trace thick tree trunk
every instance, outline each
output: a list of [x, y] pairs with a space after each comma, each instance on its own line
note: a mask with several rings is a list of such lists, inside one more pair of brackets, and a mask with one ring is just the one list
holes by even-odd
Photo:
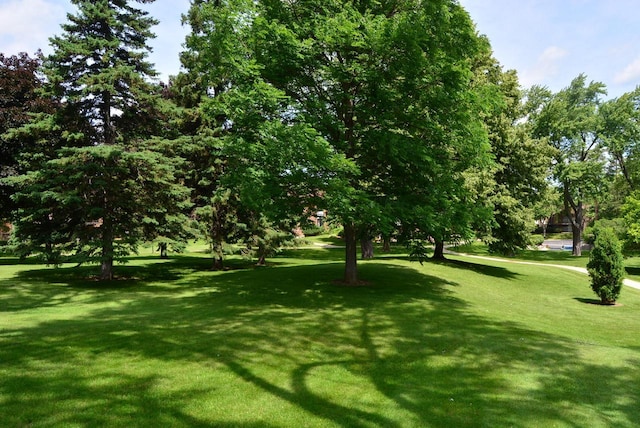
[[361, 249], [361, 253], [362, 259], [366, 259], [365, 260], [374, 258], [374, 249], [373, 240], [369, 238], [362, 238], [360, 241]]
[[435, 246], [434, 250], [433, 259], [439, 260], [443, 260], [445, 259], [444, 252], [444, 241], [438, 240], [435, 241]]
[[345, 265], [344, 282], [348, 285], [355, 285], [358, 283], [357, 266], [357, 242], [355, 226], [352, 224], [345, 224], [344, 227], [345, 249]]
[[267, 250], [263, 245], [259, 245], [258, 248], [258, 257], [257, 266], [265, 266], [266, 264], [266, 260]]
[[572, 246], [573, 244], [572, 255], [575, 256], [581, 256], [582, 232], [582, 227], [578, 226], [577, 228], [572, 222]]
[[113, 258], [103, 258], [101, 264], [101, 273], [100, 280], [108, 281], [113, 280]]
[[214, 254], [213, 261], [212, 270], [217, 271], [223, 270], [224, 269], [223, 258], [218, 256], [215, 256]]
[[[570, 217], [572, 232], [572, 256], [581, 256], [582, 236], [584, 228], [584, 209], [582, 201], [575, 202], [571, 196], [568, 183], [564, 183], [564, 199], [565, 211]], [[573, 213], [573, 217], [571, 217], [570, 213]]]
[[572, 253], [573, 256], [581, 256], [582, 239], [582, 235], [584, 227], [584, 212], [583, 207], [581, 202], [579, 202], [574, 210], [574, 218], [571, 223], [572, 225], [572, 246], [573, 244]]

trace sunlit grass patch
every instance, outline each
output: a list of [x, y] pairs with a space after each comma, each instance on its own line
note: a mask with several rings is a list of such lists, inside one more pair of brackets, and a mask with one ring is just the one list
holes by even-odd
[[623, 289], [619, 307], [604, 307], [587, 303], [592, 297], [587, 275], [557, 269], [451, 256], [444, 262], [411, 263], [400, 254], [360, 263], [360, 276], [371, 285], [351, 288], [334, 284], [343, 273], [342, 249], [288, 250], [261, 269], [238, 257], [230, 260], [233, 270], [211, 272], [209, 255], [190, 251], [163, 261], [148, 253], [132, 258], [123, 271], [130, 279], [107, 284], [87, 280], [88, 268], [51, 268], [5, 262], [0, 271], [0, 426], [176, 426], [311, 427], [376, 426], [420, 427], [439, 426], [634, 426], [640, 415], [636, 404], [640, 395], [639, 290]]

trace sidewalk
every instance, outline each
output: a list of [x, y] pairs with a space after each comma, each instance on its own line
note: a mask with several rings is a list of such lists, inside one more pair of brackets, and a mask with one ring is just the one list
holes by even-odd
[[[494, 257], [480, 256], [454, 252], [450, 250], [445, 250], [446, 253], [459, 256], [491, 261], [519, 264], [538, 266], [551, 267], [574, 271], [577, 272], [588, 275], [587, 269], [579, 267], [562, 265], [533, 262], [521, 261]], [[625, 278], [623, 281], [623, 285], [640, 290], [640, 282]]]

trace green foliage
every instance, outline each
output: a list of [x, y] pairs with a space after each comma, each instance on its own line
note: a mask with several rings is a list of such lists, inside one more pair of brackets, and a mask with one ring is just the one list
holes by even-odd
[[487, 54], [476, 66], [475, 78], [478, 83], [484, 82], [486, 87], [491, 89], [493, 97], [484, 97], [489, 104], [485, 109], [483, 118], [488, 131], [495, 164], [491, 181], [483, 179], [483, 184], [487, 189], [487, 204], [492, 207], [492, 211], [485, 221], [488, 225], [478, 230], [486, 232], [482, 236], [489, 245], [491, 251], [498, 254], [512, 255], [526, 248], [530, 243], [530, 232], [535, 229], [534, 214], [535, 207], [546, 194], [540, 190], [546, 188], [553, 151], [544, 139], [531, 137], [530, 122], [522, 120], [526, 115], [516, 73], [512, 71], [503, 71], [497, 61]]
[[407, 247], [409, 251], [409, 260], [414, 261], [418, 261], [421, 265], [427, 260], [430, 253], [432, 253], [432, 245], [428, 241], [417, 239], [412, 239], [407, 242]]
[[[23, 126], [31, 121], [32, 115], [49, 112], [54, 108], [52, 101], [38, 93], [44, 83], [39, 71], [42, 60], [39, 52], [36, 58], [31, 58], [25, 53], [7, 57], [0, 52], [0, 179], [20, 174], [25, 171], [24, 161], [38, 153], [41, 155], [49, 150], [40, 143], [38, 133], [19, 133], [14, 130]], [[9, 219], [12, 211], [15, 207], [11, 197], [13, 190], [6, 182], [0, 182], [0, 224]]]
[[[423, 234], [451, 235], [468, 228], [475, 201], [465, 184], [464, 172], [471, 167], [489, 164], [486, 135], [479, 119], [479, 98], [471, 84], [472, 64], [476, 54], [488, 48], [476, 35], [470, 19], [457, 2], [445, 0], [391, 4], [387, 3], [315, 0], [310, 2], [253, 2], [251, 8], [241, 9], [238, 14], [252, 18], [235, 22], [235, 32], [227, 37], [241, 37], [239, 53], [224, 55], [225, 59], [248, 58], [240, 72], [227, 72], [225, 76], [259, 76], [263, 81], [286, 94], [288, 119], [307, 127], [325, 139], [332, 150], [355, 167], [339, 172], [343, 185], [336, 191], [325, 191], [326, 208], [344, 223], [347, 248], [346, 282], [357, 282], [355, 262], [356, 238], [375, 230], [388, 235], [401, 224], [404, 231], [420, 229]], [[243, 2], [233, 2], [210, 15], [212, 24]], [[205, 51], [218, 54], [222, 48], [212, 46]], [[197, 8], [202, 18], [207, 6]]]
[[542, 235], [536, 235], [538, 234], [534, 235], [531, 235], [530, 238], [530, 244], [533, 246], [537, 246], [535, 247], [542, 245], [545, 239]]
[[147, 39], [153, 36], [150, 27], [158, 22], [132, 4], [152, 1], [99, 0], [92, 2], [72, 0], [78, 13], [69, 14], [61, 35], [51, 38], [53, 53], [44, 59], [42, 69], [45, 79], [41, 95], [53, 101], [56, 108], [37, 115], [28, 123], [12, 131], [14, 136], [29, 135], [44, 147], [40, 154], [29, 159], [28, 172], [10, 181], [20, 187], [14, 198], [18, 207], [16, 214], [16, 240], [21, 254], [42, 253], [49, 263], [58, 264], [73, 253], [78, 262], [98, 260], [101, 264], [101, 279], [113, 279], [113, 261], [135, 251], [142, 240], [158, 239], [165, 244], [172, 242], [177, 246], [187, 235], [185, 229], [188, 191], [175, 176], [181, 161], [161, 139], [151, 140], [152, 136], [172, 136], [167, 118], [173, 112], [161, 99], [161, 89], [148, 81], [157, 74], [146, 60], [149, 50]]
[[309, 222], [309, 223], [304, 225], [304, 227], [302, 227], [302, 231], [305, 236], [317, 236], [326, 232], [325, 228], [323, 227], [318, 226], [313, 223]]
[[[601, 96], [606, 93], [605, 86], [599, 82], [587, 83], [586, 76], [581, 74], [573, 80], [568, 87], [554, 95], [545, 88], [535, 87], [529, 92], [528, 109], [530, 119], [533, 125], [533, 135], [538, 138], [546, 138], [556, 151], [555, 158], [554, 177], [560, 185], [564, 199], [565, 212], [571, 212], [572, 229], [574, 242], [580, 242], [586, 223], [586, 206], [597, 202], [603, 198], [608, 188], [608, 182], [604, 168], [605, 162], [602, 132]], [[580, 255], [580, 245], [574, 245], [573, 254]]]
[[601, 108], [603, 120], [602, 131], [604, 143], [618, 168], [623, 179], [630, 190], [637, 190], [640, 183], [640, 86], [633, 91], [624, 94], [618, 98], [605, 102]]
[[142, 149], [130, 150], [118, 145], [80, 148], [69, 148], [61, 151], [59, 158], [47, 162], [38, 170], [14, 179], [18, 189], [15, 198], [18, 205], [15, 239], [19, 253], [24, 256], [31, 253], [42, 253], [48, 263], [61, 264], [72, 253], [76, 262], [96, 261], [102, 263], [106, 260], [120, 259], [132, 252], [136, 252], [140, 242], [156, 239], [173, 230], [180, 230], [187, 219], [182, 213], [189, 204], [187, 189], [176, 183], [174, 175], [175, 167], [174, 160], [152, 151]]
[[600, 298], [603, 304], [613, 304], [618, 298], [621, 290], [623, 277], [625, 273], [621, 248], [620, 243], [611, 228], [600, 228], [597, 231], [594, 247], [591, 252], [587, 267], [591, 280], [591, 288]]
[[640, 243], [640, 193], [634, 192], [626, 198], [623, 208], [624, 217], [628, 228], [628, 235], [630, 240], [635, 243]]
[[622, 243], [628, 239], [628, 228], [626, 220], [622, 218], [616, 218], [612, 219], [599, 219], [592, 226], [585, 228], [585, 241], [590, 244], [593, 244], [600, 230], [606, 228], [612, 230], [618, 240]]

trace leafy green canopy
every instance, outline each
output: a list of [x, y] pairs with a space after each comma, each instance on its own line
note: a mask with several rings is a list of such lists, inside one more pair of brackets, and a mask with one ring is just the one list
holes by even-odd
[[[254, 118], [278, 122], [283, 130], [300, 129], [314, 141], [327, 141], [332, 152], [341, 156], [352, 165], [338, 174], [344, 184], [338, 192], [324, 192], [324, 202], [332, 214], [343, 221], [347, 242], [347, 265], [345, 280], [351, 283], [358, 280], [355, 268], [355, 240], [360, 231], [372, 228], [383, 231], [396, 230], [404, 221], [406, 230], [423, 230], [432, 233], [459, 221], [450, 221], [462, 212], [472, 204], [463, 172], [489, 163], [486, 135], [478, 114], [481, 100], [471, 86], [473, 57], [488, 47], [477, 36], [466, 12], [454, 1], [316, 1], [284, 2], [271, 0], [256, 2], [239, 0], [223, 2], [194, 2], [188, 16], [192, 29], [183, 58], [207, 83], [212, 102], [225, 101], [232, 108], [243, 104], [241, 99], [260, 87], [272, 95], [262, 99], [276, 101], [278, 108], [269, 103], [258, 104]], [[255, 127], [243, 130], [236, 115], [217, 109], [210, 114], [218, 118], [221, 127], [235, 128], [237, 141], [245, 141], [249, 153], [256, 142]], [[435, 208], [446, 206], [455, 207], [442, 213]], [[306, 173], [313, 161], [300, 170]], [[241, 109], [241, 116], [249, 110]]]
[[[140, 9], [131, 6], [132, 1], [120, 0], [101, 0], [93, 1], [71, 0], [78, 8], [78, 14], [68, 14], [69, 22], [62, 25], [63, 35], [50, 38], [54, 52], [44, 61], [45, 70], [53, 95], [73, 107], [79, 116], [88, 121], [93, 133], [81, 137], [90, 139], [92, 143], [112, 144], [136, 136], [139, 129], [148, 125], [150, 109], [155, 101], [154, 93], [147, 78], [156, 76], [153, 66], [145, 60], [150, 49], [146, 41], [155, 35], [149, 29], [158, 22]], [[137, 0], [137, 3], [149, 3], [154, 0]]]
[[573, 255], [580, 255], [582, 236], [586, 223], [586, 206], [601, 198], [606, 189], [605, 182], [602, 133], [601, 96], [606, 93], [604, 85], [598, 82], [586, 83], [586, 76], [578, 75], [568, 87], [554, 95], [545, 88], [533, 87], [529, 94], [529, 100], [534, 137], [546, 138], [556, 150], [554, 170], [554, 177], [560, 185], [564, 198], [565, 212], [571, 215], [573, 237]]

